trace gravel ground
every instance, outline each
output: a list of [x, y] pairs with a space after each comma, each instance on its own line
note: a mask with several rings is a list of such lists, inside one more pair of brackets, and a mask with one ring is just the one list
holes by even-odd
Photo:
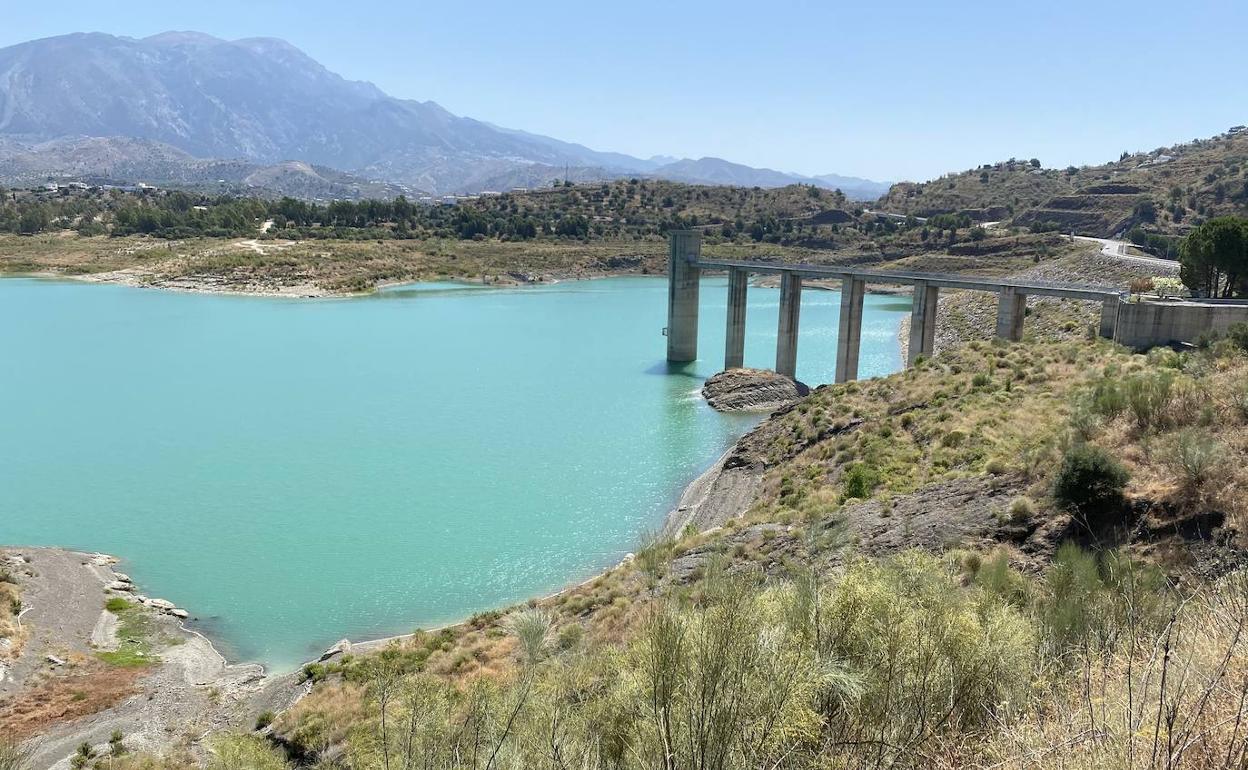
[[103, 605], [110, 598], [119, 596], [144, 604], [152, 625], [150, 636], [160, 663], [138, 671], [132, 693], [98, 712], [67, 719], [50, 719], [51, 725], [29, 741], [34, 751], [32, 768], [69, 768], [69, 756], [84, 742], [103, 748], [114, 731], [121, 731], [128, 749], [160, 751], [180, 742], [197, 751], [199, 740], [209, 732], [229, 727], [250, 728], [261, 711], [290, 705], [300, 692], [293, 675], [269, 679], [259, 665], [230, 665], [205, 637], [184, 627], [176, 607], [140, 596], [127, 577], [113, 569], [116, 561], [109, 556], [56, 549], [0, 549], [0, 560], [15, 566], [20, 576], [23, 604], [29, 608], [22, 621], [32, 631], [24, 649], [0, 685], [0, 714], [57, 685], [58, 681], [73, 679], [75, 686], [89, 688], [93, 677], [116, 676], [117, 670], [99, 661], [95, 653], [117, 647], [117, 624]]

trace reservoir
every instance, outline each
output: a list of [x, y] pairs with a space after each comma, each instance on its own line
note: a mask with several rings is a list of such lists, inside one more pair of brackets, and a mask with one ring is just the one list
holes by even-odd
[[[624, 277], [512, 288], [425, 284], [391, 288], [361, 299], [307, 300], [186, 294], [102, 284], [17, 278], [0, 280], [0, 544], [55, 545], [115, 554], [145, 594], [184, 606], [228, 657], [288, 670], [344, 636], [357, 640], [426, 628], [564, 587], [614, 563], [636, 547], [640, 533], [657, 528], [682, 489], [760, 418], [715, 413], [697, 395], [703, 381], [722, 366], [726, 277], [703, 279], [699, 362], [677, 370], [665, 364], [666, 279]], [[812, 386], [831, 381], [835, 363], [839, 293], [804, 291], [797, 376]], [[860, 374], [867, 378], [900, 369], [897, 330], [910, 298], [866, 296]], [[774, 365], [778, 289], [750, 288], [746, 366]]]

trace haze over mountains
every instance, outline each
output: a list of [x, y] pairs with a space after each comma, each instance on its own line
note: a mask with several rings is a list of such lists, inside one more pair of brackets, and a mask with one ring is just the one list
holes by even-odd
[[194, 32], [169, 32], [142, 40], [96, 33], [47, 38], [0, 49], [0, 179], [10, 184], [68, 177], [100, 180], [198, 185], [225, 184], [256, 187], [308, 197], [352, 197], [423, 191], [438, 194], [543, 186], [564, 177], [577, 181], [645, 175], [693, 183], [775, 187], [799, 182], [841, 189], [853, 198], [876, 199], [889, 185], [835, 174], [812, 178], [715, 159], [635, 158], [453, 115], [435, 103], [393, 98], [370, 83], [345, 80], [285, 41], [267, 38], [226, 41]]

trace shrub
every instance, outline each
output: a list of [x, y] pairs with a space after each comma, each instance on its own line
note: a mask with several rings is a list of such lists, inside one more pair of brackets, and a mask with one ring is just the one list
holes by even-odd
[[1169, 459], [1187, 493], [1198, 494], [1212, 477], [1221, 455], [1221, 448], [1208, 432], [1200, 429], [1187, 429], [1179, 433], [1171, 450]]
[[1015, 522], [1025, 521], [1031, 518], [1035, 513], [1035, 507], [1033, 502], [1027, 497], [1017, 497], [1011, 501], [1008, 511], [1010, 521]]
[[1241, 420], [1248, 420], [1248, 387], [1245, 387], [1232, 396], [1232, 406]]
[[205, 766], [207, 770], [288, 770], [291, 766], [277, 749], [258, 737], [243, 735], [222, 735], [211, 740], [209, 746], [211, 754]]
[[991, 475], [1003, 475], [1009, 472], [1010, 468], [1007, 460], [1004, 457], [996, 456], [989, 459], [985, 464], [984, 468], [985, 472]]
[[640, 546], [634, 557], [635, 562], [652, 583], [662, 577], [674, 555], [675, 547], [673, 540], [657, 532], [649, 532], [642, 535]]
[[1113, 522], [1122, 509], [1123, 493], [1128, 477], [1127, 471], [1105, 450], [1093, 444], [1074, 445], [1065, 455], [1054, 484], [1054, 497], [1060, 505], [1082, 516], [1089, 526], [1097, 526]]
[[1175, 278], [1167, 277], [1157, 277], [1152, 280], [1154, 289], [1158, 296], [1164, 298], [1181, 296], [1183, 289], [1182, 282]]
[[1228, 329], [1225, 337], [1242, 351], [1248, 351], [1248, 322], [1242, 322], [1231, 325]]
[[565, 651], [573, 649], [581, 645], [584, 635], [584, 629], [579, 623], [572, 623], [561, 629], [557, 638], [557, 645], [560, 650]]
[[507, 625], [511, 634], [516, 637], [521, 658], [526, 664], [532, 665], [542, 658], [550, 642], [553, 628], [553, 618], [548, 612], [535, 608], [527, 608], [518, 612], [509, 618]]
[[1079, 405], [1071, 416], [1071, 430], [1080, 441], [1090, 441], [1100, 429], [1102, 422], [1100, 415], [1095, 412], [1093, 407], [1085, 405]]
[[952, 430], [942, 436], [940, 442], [941, 446], [951, 448], [960, 446], [968, 436], [964, 431], [958, 430]]
[[1129, 292], [1136, 295], [1150, 293], [1154, 288], [1154, 284], [1152, 279], [1145, 277], [1139, 277], [1131, 280], [1129, 284]]
[[276, 718], [276, 714], [271, 710], [267, 710], [260, 713], [257, 717], [255, 723], [255, 730], [262, 730], [271, 725]]
[[18, 742], [10, 739], [7, 735], [0, 734], [0, 770], [26, 770], [30, 767], [31, 751]]
[[1112, 418], [1123, 412], [1127, 407], [1127, 398], [1122, 388], [1117, 380], [1111, 377], [1106, 377], [1097, 383], [1093, 389], [1090, 400], [1090, 407], [1092, 411], [1105, 417]]
[[847, 470], [842, 481], [845, 499], [866, 499], [870, 497], [875, 488], [879, 485], [880, 481], [878, 474], [872, 469], [861, 463], [856, 463]]
[[1124, 395], [1128, 406], [1140, 430], [1146, 430], [1157, 425], [1162, 414], [1170, 399], [1174, 376], [1169, 372], [1156, 372], [1149, 374], [1141, 374], [1127, 378], [1124, 383]]

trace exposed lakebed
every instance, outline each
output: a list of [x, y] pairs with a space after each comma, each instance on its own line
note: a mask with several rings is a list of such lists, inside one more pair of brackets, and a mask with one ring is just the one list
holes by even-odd
[[[562, 587], [613, 563], [634, 548], [640, 531], [657, 528], [683, 486], [760, 417], [716, 414], [697, 395], [703, 380], [722, 364], [725, 279], [704, 280], [699, 363], [674, 370], [663, 363], [666, 283], [662, 278], [627, 277], [513, 288], [433, 284], [389, 288], [369, 297], [333, 301], [199, 295], [64, 281], [0, 279], [0, 543], [64, 546], [115, 553], [144, 591], [186, 607], [228, 656], [288, 669], [344, 636], [361, 639], [428, 627]], [[798, 376], [812, 385], [830, 381], [834, 365], [839, 294], [808, 290], [803, 297]], [[898, 325], [909, 299], [872, 295], [866, 300], [860, 373], [868, 377], [899, 369]], [[778, 291], [754, 287], [750, 293], [746, 365], [767, 367], [773, 364]]]

